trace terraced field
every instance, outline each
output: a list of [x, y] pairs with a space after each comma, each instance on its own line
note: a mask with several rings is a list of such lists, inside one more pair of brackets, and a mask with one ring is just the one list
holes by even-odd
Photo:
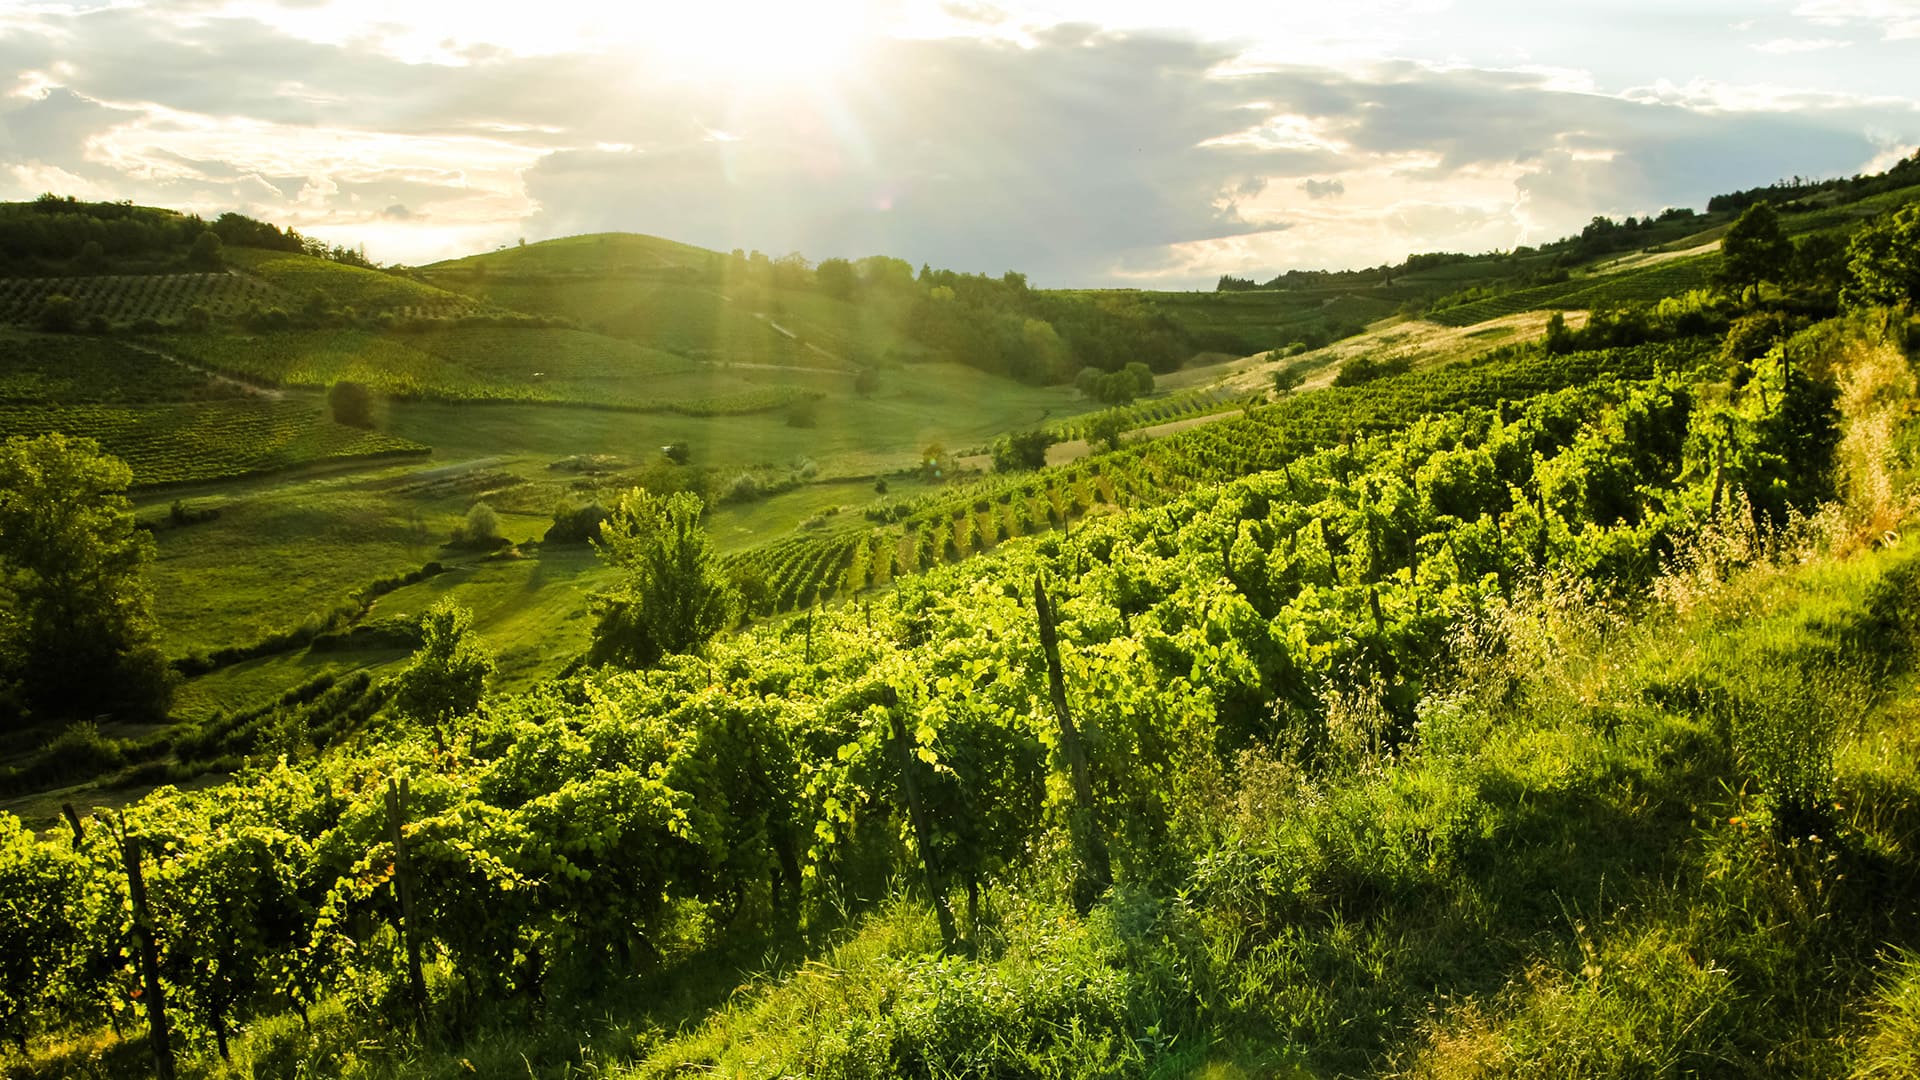
[[143, 406], [104, 405], [0, 406], [0, 439], [16, 435], [32, 436], [54, 432], [97, 440], [105, 451], [126, 460], [132, 468], [135, 488], [237, 477], [319, 462], [427, 454], [426, 446], [386, 434], [336, 424], [312, 401], [221, 401]]
[[254, 306], [268, 307], [287, 304], [288, 296], [268, 283], [242, 275], [223, 272], [157, 275], [107, 275], [83, 277], [0, 278], [0, 322], [26, 325], [36, 322], [50, 296], [65, 296], [75, 300], [75, 313], [82, 321], [97, 315], [114, 324], [128, 325], [144, 319], [171, 322], [184, 318], [189, 309], [198, 306], [219, 317], [235, 316]]
[[113, 337], [34, 334], [0, 330], [0, 404], [148, 404], [243, 396], [244, 389]]

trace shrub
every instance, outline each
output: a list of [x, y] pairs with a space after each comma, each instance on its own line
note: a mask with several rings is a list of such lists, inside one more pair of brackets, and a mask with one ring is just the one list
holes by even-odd
[[498, 516], [490, 505], [482, 501], [474, 504], [468, 511], [465, 521], [465, 537], [471, 544], [490, 544], [500, 538]]
[[1035, 430], [1008, 435], [997, 442], [993, 450], [993, 460], [996, 471], [1005, 472], [1043, 468], [1046, 463], [1046, 451], [1057, 439], [1051, 432], [1044, 430]]
[[374, 426], [372, 392], [365, 384], [352, 381], [342, 381], [332, 384], [328, 393], [329, 408], [335, 421], [348, 426], [369, 429]]
[[53, 333], [68, 333], [76, 329], [79, 323], [79, 317], [76, 303], [71, 297], [57, 294], [47, 298], [43, 303], [37, 321], [40, 329]]

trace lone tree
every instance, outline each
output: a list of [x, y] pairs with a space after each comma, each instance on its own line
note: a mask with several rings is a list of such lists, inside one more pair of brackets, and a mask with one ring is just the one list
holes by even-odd
[[666, 655], [693, 650], [734, 621], [740, 601], [713, 552], [709, 539], [698, 524], [704, 505], [698, 496], [682, 491], [663, 498], [636, 487], [623, 494], [608, 519], [600, 525], [599, 554], [622, 574], [624, 580], [595, 604], [599, 618], [589, 656], [592, 661], [634, 667], [650, 666]]
[[395, 704], [401, 713], [420, 722], [437, 723], [472, 712], [478, 705], [484, 693], [486, 681], [496, 669], [494, 660], [472, 629], [472, 613], [467, 609], [442, 599], [421, 618], [422, 645], [414, 654], [411, 664], [399, 676]]
[[124, 495], [133, 475], [122, 460], [103, 454], [95, 441], [50, 434], [31, 439], [17, 435], [0, 445], [0, 715], [16, 721], [23, 712], [41, 719], [117, 714], [129, 718], [152, 719], [165, 715], [173, 685], [169, 667], [155, 644], [151, 597], [139, 573], [153, 553], [151, 537], [135, 528], [132, 507]]
[[328, 392], [328, 404], [334, 420], [344, 425], [369, 429], [374, 427], [373, 408], [373, 394], [365, 384], [352, 381], [341, 381], [332, 384]]
[[1715, 281], [1724, 289], [1737, 294], [1764, 281], [1778, 283], [1785, 279], [1792, 266], [1795, 248], [1780, 223], [1776, 211], [1769, 202], [1762, 200], [1749, 207], [1731, 227], [1722, 242], [1722, 264]]

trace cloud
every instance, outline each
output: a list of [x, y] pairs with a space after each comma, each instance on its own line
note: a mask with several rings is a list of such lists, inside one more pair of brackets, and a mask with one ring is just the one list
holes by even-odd
[[[887, 40], [839, 78], [798, 89], [695, 83], [667, 76], [612, 50], [523, 55], [487, 42], [466, 42], [436, 63], [402, 62], [382, 39], [309, 40], [215, 0], [0, 16], [0, 76], [25, 88], [0, 99], [0, 197], [29, 197], [51, 186], [210, 213], [239, 208], [345, 244], [365, 239], [374, 258], [422, 261], [511, 240], [604, 230], [644, 231], [716, 248], [854, 256], [879, 253], [975, 271], [1025, 270], [1037, 284], [1206, 283], [1220, 272], [1386, 263], [1418, 249], [1479, 250], [1564, 236], [1596, 213], [1640, 213], [1788, 175], [1851, 172], [1920, 134], [1913, 101], [1694, 79], [1602, 93], [1588, 74], [1542, 64], [1513, 70], [1397, 61], [1347, 65], [1255, 63], [1241, 45], [1165, 31], [1116, 32], [1085, 24], [1026, 27], [1017, 35]], [[1820, 18], [1861, 18], [1874, 4], [1819, 0]]]
[[1793, 14], [1818, 25], [1841, 27], [1864, 25], [1879, 32], [1884, 40], [1904, 40], [1920, 38], [1920, 4], [1910, 0], [1805, 0], [1793, 9]]
[[1831, 49], [1848, 47], [1851, 42], [1833, 38], [1778, 38], [1750, 46], [1756, 51], [1778, 55], [1786, 55], [1821, 51]]

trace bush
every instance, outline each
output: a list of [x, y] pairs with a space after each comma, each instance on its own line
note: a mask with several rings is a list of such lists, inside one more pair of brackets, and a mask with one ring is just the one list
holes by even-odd
[[119, 768], [125, 763], [125, 755], [117, 741], [102, 736], [93, 721], [79, 721], [70, 725], [45, 747], [36, 771], [49, 780], [60, 781], [90, 777]]
[[222, 268], [223, 264], [221, 238], [210, 230], [199, 234], [192, 243], [189, 256], [191, 262], [196, 266], [209, 270]]
[[543, 536], [543, 542], [550, 544], [570, 544], [585, 543], [597, 538], [600, 533], [600, 524], [609, 517], [609, 511], [596, 500], [581, 506], [562, 501], [554, 510], [552, 524]]
[[74, 331], [79, 326], [79, 316], [76, 303], [71, 297], [56, 294], [47, 298], [43, 303], [37, 320], [40, 330], [52, 333], [66, 333]]
[[477, 544], [490, 544], [500, 538], [498, 516], [491, 506], [484, 502], [476, 502], [468, 511], [465, 522], [465, 534], [468, 541]]
[[1346, 362], [1334, 380], [1334, 385], [1343, 387], [1360, 385], [1391, 376], [1405, 373], [1411, 370], [1412, 363], [1411, 358], [1378, 359], [1366, 356], [1360, 356]]
[[365, 384], [352, 381], [341, 381], [333, 384], [328, 391], [328, 404], [334, 420], [344, 425], [366, 429], [374, 428], [372, 391]]
[[1008, 435], [997, 442], [993, 450], [993, 460], [996, 471], [1005, 472], [1043, 468], [1046, 464], [1046, 450], [1058, 440], [1051, 432], [1044, 430], [1036, 430]]

